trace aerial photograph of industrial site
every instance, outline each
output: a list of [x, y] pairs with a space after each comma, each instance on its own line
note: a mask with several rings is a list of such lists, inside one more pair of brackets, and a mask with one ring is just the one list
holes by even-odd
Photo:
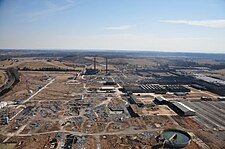
[[65, 0], [17, 0], [0, 0], [0, 149], [173, 149], [177, 148], [192, 149], [225, 149], [225, 2], [221, 0], [156, 0]]

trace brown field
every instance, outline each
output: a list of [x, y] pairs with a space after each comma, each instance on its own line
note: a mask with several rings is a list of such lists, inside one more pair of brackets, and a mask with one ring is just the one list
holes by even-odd
[[[47, 148], [45, 147], [50, 148], [50, 144], [51, 145], [49, 142], [53, 139], [55, 138], [55, 134], [46, 134], [42, 135], [27, 137], [14, 137], [9, 140], [9, 142], [16, 142], [17, 144], [16, 149], [32, 149], [30, 148], [34, 149]], [[18, 145], [19, 144], [21, 145]]]
[[213, 60], [193, 60], [193, 62], [195, 62], [201, 65], [208, 64], [213, 64], [211, 65], [215, 64], [217, 64], [221, 63]]
[[[44, 59], [40, 60], [35, 58], [22, 58], [18, 59], [12, 59], [1, 61], [0, 68], [17, 67], [21, 69], [26, 68], [24, 67], [31, 69], [49, 68], [57, 68], [72, 69], [81, 70], [84, 68], [81, 65], [68, 62], [62, 62], [54, 60], [50, 60]], [[74, 66], [71, 65], [73, 64]]]
[[143, 108], [142, 113], [144, 115], [176, 115], [176, 113], [171, 110], [167, 106], [161, 105], [159, 106], [154, 107], [150, 108], [152, 107], [147, 107]]
[[6, 77], [5, 76], [3, 72], [3, 71], [0, 70], [0, 86], [2, 86], [5, 82]]

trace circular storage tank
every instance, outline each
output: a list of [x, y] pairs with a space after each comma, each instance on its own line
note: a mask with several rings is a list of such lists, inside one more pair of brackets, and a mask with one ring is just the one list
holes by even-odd
[[183, 148], [190, 144], [191, 138], [191, 136], [186, 132], [182, 130], [174, 129], [167, 129], [163, 131], [160, 135], [160, 137], [165, 139], [164, 146], [164, 147], [173, 148]]

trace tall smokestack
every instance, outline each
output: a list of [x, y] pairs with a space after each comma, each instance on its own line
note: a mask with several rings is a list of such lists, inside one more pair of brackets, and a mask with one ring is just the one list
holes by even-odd
[[96, 70], [96, 57], [94, 57], [94, 70]]
[[108, 73], [108, 58], [106, 58], [106, 73]]

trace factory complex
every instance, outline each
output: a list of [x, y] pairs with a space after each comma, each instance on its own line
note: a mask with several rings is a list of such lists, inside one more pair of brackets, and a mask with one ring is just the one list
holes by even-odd
[[88, 149], [101, 148], [111, 149], [116, 148], [120, 149], [135, 148], [183, 148], [190, 149], [213, 148], [223, 148], [225, 139], [225, 99], [225, 85], [222, 76], [218, 72], [214, 74], [205, 68], [185, 66], [178, 66], [181, 60], [165, 59], [129, 58], [116, 56], [87, 54], [87, 55], [70, 56], [58, 58], [53, 57], [42, 58], [38, 57], [34, 58], [6, 59], [0, 62], [5, 65], [0, 65], [4, 79], [3, 83], [0, 88], [0, 114], [1, 118], [0, 125], [0, 146], [12, 146], [16, 148], [38, 149], [43, 148], [71, 149], [84, 148]]

